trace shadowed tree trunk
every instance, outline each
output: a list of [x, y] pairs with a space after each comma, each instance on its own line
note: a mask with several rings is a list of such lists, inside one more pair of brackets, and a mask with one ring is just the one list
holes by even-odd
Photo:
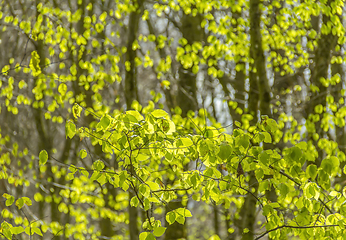
[[[126, 101], [127, 109], [130, 109], [133, 101], [139, 101], [138, 89], [137, 82], [137, 72], [135, 64], [135, 59], [137, 55], [135, 47], [133, 49], [134, 44], [137, 39], [138, 30], [141, 13], [144, 2], [144, 0], [134, 0], [135, 11], [131, 12], [129, 18], [128, 33], [126, 59], [125, 65], [126, 69], [125, 78], [125, 97]], [[129, 204], [128, 208], [129, 218], [129, 222], [130, 240], [138, 240], [139, 232], [137, 224], [138, 215], [138, 211], [136, 207], [133, 207]], [[129, 203], [134, 195], [133, 191], [129, 191]]]
[[[340, 76], [339, 77], [339, 82], [336, 82], [334, 86], [333, 84], [331, 87], [331, 95], [332, 95], [334, 99], [334, 103], [337, 105], [338, 109], [345, 107], [345, 95], [342, 95], [342, 90], [346, 87], [342, 85], [345, 83], [345, 73], [343, 67], [343, 65], [339, 62], [334, 62], [331, 66], [331, 73], [332, 77], [336, 75]], [[336, 143], [337, 141], [339, 150], [346, 154], [346, 138], [345, 119], [343, 123], [343, 124], [338, 125], [336, 124], [335, 137], [335, 141]], [[342, 53], [340, 49], [339, 51], [335, 52], [334, 50], [333, 55], [333, 56], [338, 57], [342, 57]], [[346, 179], [345, 175], [342, 175], [339, 179], [335, 180], [338, 182], [343, 182], [343, 184], [346, 180]], [[338, 113], [334, 113], [335, 117], [339, 117], [344, 119], [344, 116], [340, 115], [340, 113], [336, 112]], [[341, 162], [340, 167], [342, 170], [345, 166], [345, 162]], [[341, 16], [339, 16], [339, 20], [343, 21], [342, 20]]]
[[[245, 110], [245, 92], [246, 68], [245, 64], [246, 63], [241, 60], [235, 63], [239, 67], [236, 70], [235, 80], [232, 84], [233, 89], [234, 88], [235, 92], [233, 101], [237, 103], [237, 107], [238, 108], [231, 108], [230, 107], [230, 112], [232, 116], [233, 122], [236, 121], [241, 122], [241, 117], [242, 113], [237, 111], [237, 109]], [[241, 17], [241, 13], [237, 12], [233, 13], [233, 15], [236, 20], [237, 20]], [[233, 24], [233, 28], [236, 29], [238, 28], [238, 21], [235, 21], [235, 24]], [[241, 59], [242, 56], [239, 56], [239, 59]]]
[[[189, 110], [195, 111], [198, 107], [197, 100], [197, 96], [196, 75], [192, 71], [192, 67], [186, 69], [181, 65], [178, 71], [179, 73], [178, 86], [177, 101], [177, 105], [181, 108], [182, 112], [181, 116], [186, 117]], [[187, 44], [192, 44], [196, 41], [201, 41], [202, 37], [201, 21], [201, 17], [198, 13], [197, 16], [187, 15], [184, 14], [181, 20], [181, 30], [183, 37], [187, 40]], [[183, 239], [187, 239], [186, 220], [184, 226], [176, 222], [170, 225], [166, 222], [165, 240]], [[182, 196], [178, 195], [178, 199], [174, 201], [169, 202], [166, 207], [166, 213], [175, 209], [184, 207], [182, 200]]]
[[125, 58], [126, 60], [125, 65], [126, 69], [125, 78], [125, 97], [126, 101], [127, 109], [130, 109], [133, 101], [136, 100], [139, 102], [138, 88], [137, 83], [137, 77], [136, 72], [137, 72], [135, 64], [136, 53], [136, 49], [134, 48], [134, 44], [137, 39], [138, 28], [139, 26], [139, 22], [141, 15], [141, 10], [144, 4], [144, 0], [135, 0], [134, 5], [136, 10], [132, 12], [129, 17], [129, 23], [127, 31], [128, 32], [127, 49]]
[[[259, 101], [259, 108], [261, 115], [271, 116], [270, 101], [270, 93], [266, 70], [265, 59], [262, 46], [262, 41], [260, 29], [261, 18], [260, 1], [258, 0], [250, 0], [250, 7], [249, 11], [250, 17], [250, 58], [254, 59], [254, 63], [251, 67], [249, 75], [250, 84], [249, 107], [249, 112], [253, 115], [254, 119], [252, 121], [251, 125], [255, 125], [258, 121], [257, 114], [257, 107]], [[249, 184], [251, 193], [247, 193], [244, 203], [240, 211], [240, 233], [242, 236], [242, 240], [252, 240], [254, 237], [254, 233], [256, 218], [256, 209], [257, 199], [254, 197], [257, 196], [258, 184], [257, 180], [253, 171], [249, 173]], [[255, 89], [258, 89], [258, 95], [257, 93]]]
[[214, 228], [215, 234], [219, 236], [220, 232], [219, 221], [218, 206], [215, 204], [211, 207], [213, 207], [214, 221]]
[[[38, 153], [42, 150], [46, 150], [48, 154], [48, 158], [51, 159], [50, 157], [52, 153], [53, 147], [53, 135], [52, 131], [53, 129], [51, 120], [45, 120], [44, 113], [41, 108], [38, 106], [33, 108], [33, 113], [36, 127], [39, 138], [38, 143]], [[50, 217], [52, 222], [60, 223], [60, 213], [58, 210], [58, 204], [55, 202], [57, 189], [52, 183], [56, 182], [55, 181], [55, 177], [52, 171], [52, 164], [49, 160], [47, 163], [47, 168], [46, 172], [40, 172], [40, 168], [38, 168], [38, 175], [41, 180], [41, 184], [43, 188], [47, 189], [51, 198], [50, 207]], [[35, 44], [35, 48], [37, 53], [39, 57], [39, 65], [43, 74], [45, 72], [44, 67], [45, 66], [46, 52], [45, 45], [43, 40], [38, 40]], [[47, 212], [45, 209], [45, 205], [44, 201], [39, 201], [39, 216], [40, 220], [44, 220], [45, 217], [47, 217]], [[45, 79], [40, 79], [40, 75], [35, 77], [35, 87], [42, 83]], [[40, 17], [41, 13], [36, 9], [36, 20]], [[40, 188], [40, 193], [44, 196], [48, 194]], [[36, 0], [36, 7], [41, 1]], [[54, 237], [59, 240], [60, 236]], [[45, 101], [44, 96], [41, 101]]]
[[[321, 36], [315, 49], [313, 62], [314, 62], [313, 68], [311, 73], [310, 82], [311, 86], [315, 87], [317, 90], [312, 90], [310, 94], [310, 100], [308, 106], [308, 112], [310, 113], [307, 121], [308, 125], [307, 129], [309, 133], [309, 139], [312, 140], [315, 147], [318, 152], [317, 165], [319, 166], [323, 158], [321, 148], [320, 150], [317, 143], [319, 139], [323, 138], [325, 133], [321, 125], [321, 121], [326, 111], [326, 98], [328, 91], [328, 87], [323, 83], [323, 79], [328, 79], [328, 72], [330, 64], [332, 50], [334, 50], [337, 43], [337, 36], [333, 35], [331, 29], [327, 32], [321, 32]], [[324, 14], [322, 18], [323, 24], [327, 24], [330, 20], [330, 17]], [[313, 117], [314, 114], [319, 114], [320, 116], [319, 120], [315, 120]], [[318, 137], [313, 138], [314, 133], [318, 133]], [[317, 112], [315, 112], [315, 107], [318, 107]], [[330, 5], [331, 1], [328, 1], [328, 5]]]
[[[345, 106], [345, 97], [341, 93], [342, 88], [343, 90], [343, 86], [342, 86], [345, 81], [345, 76], [342, 65], [341, 64], [334, 63], [331, 67], [332, 76], [338, 74], [340, 78], [340, 81], [332, 87], [331, 95], [334, 97], [334, 101], [338, 106], [340, 108]], [[346, 154], [346, 135], [345, 126], [336, 126], [336, 134], [335, 138], [340, 150]]]
[[130, 204], [131, 198], [135, 196], [134, 192], [133, 194], [133, 189], [129, 189], [129, 207], [128, 205], [129, 211], [129, 226], [130, 240], [137, 240], [139, 237], [139, 232], [137, 224], [138, 215], [138, 211], [136, 207], [132, 207]]
[[[179, 74], [178, 85], [177, 101], [177, 105], [181, 108], [182, 112], [182, 117], [185, 117], [189, 110], [195, 111], [198, 107], [197, 100], [197, 96], [196, 75], [192, 71], [192, 66], [186, 69], [182, 66], [178, 70]], [[187, 44], [192, 44], [197, 41], [201, 41], [202, 39], [201, 18], [200, 14], [194, 17], [191, 15], [186, 15], [184, 14], [181, 20], [182, 24], [181, 26], [181, 30], [183, 37], [187, 40]]]

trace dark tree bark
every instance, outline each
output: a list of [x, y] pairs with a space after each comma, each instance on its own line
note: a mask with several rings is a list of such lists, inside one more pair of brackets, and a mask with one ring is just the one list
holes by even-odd
[[136, 68], [135, 63], [135, 59], [137, 55], [135, 49], [133, 49], [133, 45], [137, 38], [139, 22], [141, 15], [141, 10], [144, 4], [144, 0], [138, 0], [133, 2], [137, 10], [130, 13], [129, 20], [128, 30], [127, 51], [125, 56], [126, 60], [125, 64], [129, 66], [126, 66], [125, 81], [125, 97], [126, 101], [127, 109], [130, 109], [133, 101], [136, 100], [139, 102]]
[[[335, 49], [337, 42], [338, 37], [332, 34], [332, 29], [327, 33], [321, 32], [321, 36], [318, 41], [318, 44], [314, 52], [313, 66], [310, 79], [310, 84], [318, 88], [318, 91], [310, 91], [310, 100], [308, 106], [307, 112], [309, 113], [307, 121], [312, 128], [308, 128], [309, 134], [309, 138], [314, 143], [315, 147], [318, 152], [317, 164], [319, 165], [321, 162], [323, 157], [322, 154], [322, 150], [318, 146], [318, 140], [324, 137], [325, 133], [321, 125], [321, 120], [325, 112], [326, 104], [326, 96], [328, 92], [328, 87], [320, 80], [328, 78], [328, 71], [330, 66], [330, 62], [332, 54], [332, 50]], [[318, 121], [314, 121], [312, 117], [315, 112], [315, 107], [320, 105], [323, 109]], [[324, 14], [322, 18], [323, 24], [327, 24], [330, 21], [330, 17]], [[313, 133], [317, 133], [319, 139], [313, 139]], [[330, 5], [332, 1], [328, 1], [328, 5]]]
[[[260, 114], [271, 117], [270, 100], [270, 92], [267, 75], [266, 74], [266, 63], [262, 46], [262, 39], [260, 31], [261, 18], [260, 1], [258, 0], [250, 0], [250, 7], [249, 11], [250, 17], [250, 58], [254, 60], [254, 64], [251, 67], [249, 75], [250, 82], [249, 111], [253, 116], [252, 125], [256, 124], [258, 120], [257, 115], [257, 110], [260, 110]], [[251, 240], [254, 238], [254, 234], [256, 218], [256, 208], [257, 200], [255, 197], [257, 196], [258, 184], [257, 180], [253, 171], [249, 173], [249, 182], [250, 190], [253, 194], [248, 193], [245, 198], [245, 201], [240, 211], [241, 218], [240, 221], [240, 234], [242, 234], [242, 240]], [[245, 228], [248, 231], [243, 232]], [[255, 90], [258, 89], [258, 92]], [[259, 102], [259, 109], [258, 107]]]
[[[198, 109], [197, 96], [196, 75], [192, 71], [192, 67], [187, 69], [182, 66], [178, 70], [179, 74], [178, 85], [177, 101], [177, 105], [181, 108], [182, 112], [182, 116], [185, 117], [190, 109], [191, 110], [194, 111]], [[200, 14], [194, 17], [191, 15], [183, 15], [181, 22], [182, 22], [181, 28], [182, 36], [186, 39], [188, 44], [192, 44], [196, 41], [201, 41], [202, 39], [201, 18]]]

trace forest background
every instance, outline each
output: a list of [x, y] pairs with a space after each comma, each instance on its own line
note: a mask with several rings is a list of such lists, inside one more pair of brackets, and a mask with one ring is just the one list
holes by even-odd
[[66, 0], [2, 0], [0, 6], [0, 88], [0, 239], [205, 239], [346, 239], [346, 214], [345, 163], [346, 139], [345, 126], [345, 2], [341, 0], [238, 0], [132, 0]]

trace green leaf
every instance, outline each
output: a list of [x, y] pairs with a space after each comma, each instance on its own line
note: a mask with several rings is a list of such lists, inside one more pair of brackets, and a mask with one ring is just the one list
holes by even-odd
[[180, 138], [181, 143], [182, 141], [182, 146], [187, 147], [191, 147], [193, 145], [193, 141], [189, 138]]
[[111, 123], [110, 116], [106, 114], [106, 115], [103, 116], [100, 121], [97, 125], [97, 128], [102, 128], [103, 130], [107, 130]]
[[220, 147], [220, 150], [218, 156], [223, 160], [229, 159], [227, 158], [230, 156], [232, 152], [232, 147], [228, 144], [222, 143]]
[[75, 173], [77, 170], [77, 169], [74, 165], [70, 165], [69, 168], [68, 168], [71, 173]]
[[28, 227], [25, 228], [25, 233], [30, 236], [31, 235], [35, 234], [34, 233], [32, 228]]
[[297, 144], [295, 145], [300, 148], [302, 150], [306, 150], [307, 148], [307, 143], [305, 142], [300, 142]]
[[2, 229], [2, 233], [7, 239], [11, 240], [12, 238], [12, 233], [10, 229]]
[[33, 226], [32, 231], [38, 235], [43, 236], [41, 231], [38, 227], [34, 227]]
[[316, 178], [317, 174], [317, 166], [312, 164], [310, 165], [306, 168], [306, 172], [309, 178], [310, 176], [311, 180], [314, 180]]
[[26, 197], [22, 197], [23, 200], [25, 205], [30, 206], [32, 205], [32, 202], [30, 198]]
[[207, 240], [221, 240], [219, 236], [214, 234], [215, 235], [213, 235]]
[[159, 118], [168, 116], [168, 113], [163, 110], [159, 109], [155, 110], [152, 112], [151, 113], [155, 118]]
[[138, 196], [135, 196], [131, 198], [130, 205], [134, 207], [137, 207], [139, 203], [139, 201], [137, 197]]
[[192, 215], [190, 211], [184, 208], [179, 208], [173, 211], [177, 212], [176, 213], [175, 216], [176, 214], [176, 219], [175, 219], [178, 223], [183, 224], [185, 223], [185, 218], [188, 217], [192, 217]]
[[140, 153], [140, 154], [137, 155], [136, 158], [138, 161], [144, 161], [148, 159], [149, 157], [150, 159], [150, 155], [145, 155]]
[[139, 240], [146, 240], [148, 235], [151, 233], [148, 232], [142, 232], [139, 236]]
[[259, 156], [259, 160], [263, 165], [268, 166], [269, 162], [269, 160], [270, 156], [266, 153], [268, 152], [262, 152]]
[[139, 188], [139, 191], [138, 192], [142, 194], [144, 197], [148, 198], [150, 195], [150, 190], [148, 186], [144, 184], [141, 184]]
[[176, 130], [176, 128], [174, 122], [169, 119], [167, 119], [167, 120], [169, 124], [169, 130], [165, 133], [168, 135], [172, 135]]
[[288, 186], [284, 183], [280, 183], [279, 188], [281, 196], [286, 196], [287, 193], [288, 195], [289, 190]]
[[107, 178], [106, 178], [105, 174], [100, 174], [102, 175], [98, 178], [97, 179], [97, 180], [100, 184], [101, 186], [105, 184], [107, 182]]
[[306, 184], [303, 189], [304, 193], [304, 195], [308, 198], [313, 198], [317, 200], [319, 199], [320, 194], [320, 190], [316, 183], [312, 182], [310, 182]]
[[129, 110], [130, 111], [126, 111], [126, 114], [134, 116], [137, 120], [137, 122], [142, 120], [144, 119], [142, 115], [137, 111]]
[[94, 162], [93, 165], [94, 170], [101, 171], [105, 166], [103, 162], [100, 160], [98, 160]]
[[91, 181], [97, 180], [102, 174], [100, 172], [94, 171], [91, 177], [90, 178]]
[[264, 142], [267, 143], [272, 143], [272, 139], [270, 134], [267, 132], [263, 132], [264, 138]]
[[157, 183], [153, 182], [147, 182], [145, 183], [149, 186], [151, 191], [155, 191], [160, 189], [159, 185]]
[[139, 240], [154, 240], [156, 239], [154, 235], [152, 233], [148, 232], [142, 232], [139, 236]]
[[19, 234], [23, 232], [24, 232], [24, 228], [21, 226], [17, 227], [12, 227], [11, 230], [12, 234]]
[[250, 143], [249, 138], [247, 135], [241, 135], [236, 138], [236, 146], [243, 147], [239, 149], [242, 153], [246, 153], [245, 152], [249, 146]]
[[5, 192], [2, 196], [7, 199], [5, 203], [6, 206], [10, 206], [14, 203], [15, 199], [12, 195], [6, 193]]
[[176, 220], [177, 222], [183, 225], [185, 222], [185, 217], [181, 216], [182, 215], [177, 215]]
[[302, 155], [302, 152], [300, 148], [296, 147], [293, 147], [289, 149], [289, 155], [288, 155], [291, 160], [296, 163], [297, 163], [301, 162], [299, 161]]
[[76, 132], [76, 128], [75, 124], [71, 121], [70, 120], [66, 123], [65, 130], [66, 138], [69, 137], [70, 139], [73, 138]]
[[74, 118], [76, 118], [80, 117], [81, 111], [82, 111], [82, 107], [77, 104], [74, 104], [73, 109], [72, 107], [72, 111]]
[[264, 176], [264, 174], [263, 169], [259, 168], [255, 170], [255, 175], [258, 181], [260, 181]]
[[328, 157], [322, 160], [321, 167], [327, 174], [331, 175], [335, 175], [338, 171], [340, 164], [340, 162], [338, 158], [334, 156], [330, 156], [332, 157]]
[[269, 128], [272, 133], [276, 131], [278, 129], [278, 125], [276, 121], [272, 119], [267, 119], [267, 123]]
[[154, 228], [153, 233], [156, 237], [159, 237], [163, 235], [166, 229], [165, 227], [160, 227], [162, 226]]
[[175, 210], [178, 214], [183, 216], [186, 217], [192, 217], [192, 216], [191, 212], [187, 209], [183, 208], [179, 208]]
[[80, 171], [84, 176], [89, 177], [89, 172], [83, 168], [80, 168]]
[[167, 213], [166, 216], [166, 220], [170, 225], [174, 223], [176, 220], [176, 215], [174, 211], [171, 211]]
[[87, 155], [87, 153], [85, 149], [81, 149], [79, 154], [82, 159], [84, 159]]
[[15, 205], [19, 208], [17, 209], [21, 209], [24, 205], [24, 202], [22, 198], [20, 198], [18, 199], [17, 200]]
[[39, 155], [39, 161], [40, 165], [43, 165], [47, 162], [48, 158], [48, 154], [46, 150], [42, 150]]

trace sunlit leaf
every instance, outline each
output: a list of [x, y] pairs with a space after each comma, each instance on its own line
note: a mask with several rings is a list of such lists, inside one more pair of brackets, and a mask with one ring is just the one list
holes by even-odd
[[39, 161], [40, 165], [43, 165], [47, 162], [48, 158], [48, 154], [46, 150], [42, 150], [39, 155]]

